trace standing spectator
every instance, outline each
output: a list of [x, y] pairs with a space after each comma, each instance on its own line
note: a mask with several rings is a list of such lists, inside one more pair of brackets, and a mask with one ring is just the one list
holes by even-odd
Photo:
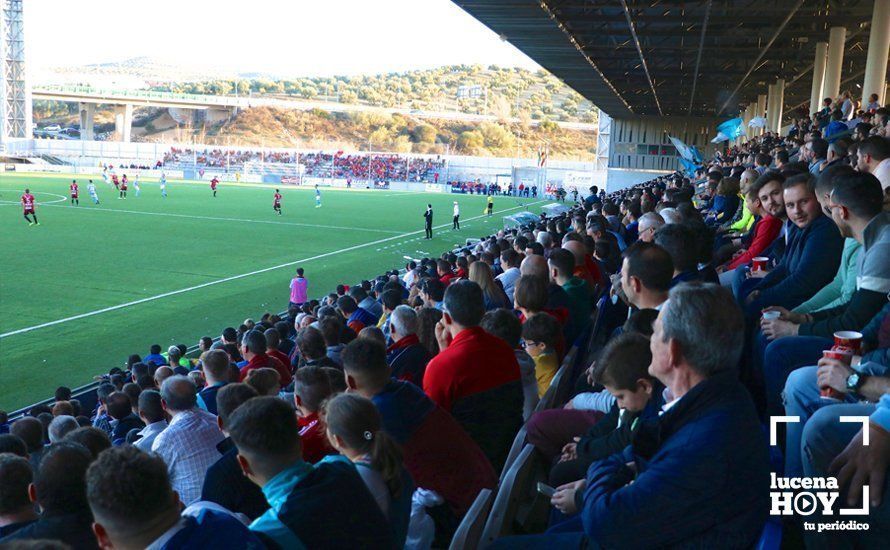
[[200, 547], [237, 548], [257, 550], [265, 546], [237, 519], [225, 511], [203, 507], [191, 507], [181, 512], [179, 503], [161, 458], [132, 447], [123, 447], [104, 452], [88, 470], [86, 484], [89, 506], [95, 518], [93, 528], [96, 538], [103, 548], [150, 548], [160, 550]]
[[145, 451], [150, 451], [155, 439], [160, 433], [166, 429], [168, 425], [165, 412], [163, 407], [160, 393], [155, 390], [145, 390], [140, 394], [138, 404], [139, 416], [146, 426], [139, 433], [140, 439], [136, 440], [133, 444], [137, 447]]
[[402, 453], [392, 438], [384, 431], [381, 416], [373, 402], [359, 395], [342, 393], [326, 402], [324, 409], [328, 437], [332, 446], [356, 465], [358, 472], [389, 522], [396, 548], [403, 548], [407, 535], [414, 484], [402, 463]]
[[20, 529], [0, 540], [0, 546], [17, 541], [38, 540], [57, 540], [77, 549], [99, 549], [91, 528], [93, 520], [87, 502], [85, 476], [93, 455], [81, 444], [66, 442], [61, 442], [53, 445], [48, 449], [38, 469], [33, 483], [29, 488], [29, 492], [42, 511], [40, 518], [35, 522]]
[[32, 524], [38, 520], [34, 505], [30, 500], [28, 490], [33, 478], [33, 471], [27, 459], [22, 457], [7, 453], [0, 453], [0, 540], [23, 528]]
[[215, 446], [225, 438], [220, 431], [214, 416], [197, 408], [196, 401], [196, 389], [191, 380], [183, 376], [174, 376], [165, 380], [161, 388], [162, 405], [164, 409], [172, 418], [168, 427], [158, 435], [152, 445], [152, 451], [159, 454], [168, 466], [171, 482], [186, 507], [198, 500], [207, 470], [219, 456]]
[[289, 307], [300, 307], [308, 301], [308, 282], [304, 275], [304, 270], [302, 267], [297, 269], [295, 278], [293, 278], [290, 284], [290, 296]]
[[261, 490], [243, 474], [237, 460], [237, 450], [227, 431], [227, 426], [234, 411], [244, 403], [258, 396], [257, 392], [247, 384], [235, 383], [222, 388], [217, 396], [219, 415], [217, 419], [220, 429], [226, 438], [216, 446], [222, 456], [208, 469], [201, 492], [201, 499], [216, 503], [233, 512], [243, 514], [253, 521], [270, 508]]
[[406, 305], [401, 305], [392, 310], [390, 326], [390, 336], [393, 342], [387, 349], [387, 363], [391, 366], [393, 378], [410, 382], [418, 386], [422, 385], [425, 369], [431, 357], [429, 353], [420, 342], [417, 333], [417, 315], [415, 311]]
[[445, 295], [445, 313], [436, 328], [436, 337], [441, 351], [427, 366], [423, 383], [424, 390], [430, 398], [444, 409], [451, 412], [484, 451], [496, 469], [502, 468], [513, 439], [522, 422], [523, 396], [519, 368], [513, 350], [503, 341], [485, 332], [479, 325], [484, 313], [482, 291], [478, 285], [470, 281], [459, 281], [448, 288]]
[[258, 397], [249, 400], [235, 410], [228, 423], [228, 430], [238, 450], [238, 461], [246, 475], [261, 488], [272, 508], [251, 524], [251, 530], [262, 534], [282, 548], [381, 548], [393, 546], [392, 536], [385, 518], [353, 465], [342, 458], [329, 457], [314, 466], [301, 460], [301, 445], [296, 418], [291, 407], [280, 399], [272, 397]]

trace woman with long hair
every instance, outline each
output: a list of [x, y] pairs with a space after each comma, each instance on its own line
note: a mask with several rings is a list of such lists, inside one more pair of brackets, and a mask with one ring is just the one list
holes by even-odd
[[490, 266], [484, 262], [480, 261], [476, 261], [470, 265], [469, 272], [469, 280], [478, 284], [482, 288], [485, 311], [488, 311], [500, 308], [505, 308], [509, 309], [511, 305], [504, 290], [499, 286], [495, 280]]
[[425, 347], [432, 358], [440, 352], [434, 329], [441, 319], [443, 315], [441, 310], [430, 307], [422, 307], [418, 309], [417, 320], [418, 320], [417, 333], [420, 343]]
[[404, 547], [408, 529], [414, 485], [403, 465], [402, 451], [383, 429], [381, 416], [373, 402], [366, 398], [353, 393], [341, 393], [329, 399], [322, 407], [328, 438], [333, 447], [355, 464], [358, 472], [389, 522], [398, 549]]

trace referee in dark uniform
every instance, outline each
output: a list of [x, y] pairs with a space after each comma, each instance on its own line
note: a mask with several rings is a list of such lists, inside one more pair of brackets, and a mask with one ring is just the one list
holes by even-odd
[[428, 204], [427, 209], [424, 214], [425, 222], [425, 239], [432, 239], [433, 214], [433, 210], [431, 204]]

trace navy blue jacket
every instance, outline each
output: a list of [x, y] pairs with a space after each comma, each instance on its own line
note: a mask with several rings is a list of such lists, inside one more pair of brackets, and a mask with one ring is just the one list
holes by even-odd
[[[646, 548], [679, 546], [702, 548], [750, 548], [758, 540], [769, 511], [769, 465], [768, 448], [753, 402], [735, 374], [728, 372], [703, 381], [689, 391], [654, 423], [644, 423], [634, 434], [631, 445], [623, 452], [593, 463], [588, 471], [588, 482], [581, 514], [585, 533], [595, 543], [608, 548]], [[629, 462], [635, 462], [637, 474], [625, 465]]]
[[773, 270], [756, 285], [755, 289], [760, 291], [760, 296], [748, 306], [748, 312], [759, 312], [762, 308], [770, 306], [780, 306], [791, 309], [800, 305], [833, 279], [840, 263], [844, 239], [840, 234], [837, 227], [829, 217], [820, 215], [803, 230], [793, 231], [781, 261]]

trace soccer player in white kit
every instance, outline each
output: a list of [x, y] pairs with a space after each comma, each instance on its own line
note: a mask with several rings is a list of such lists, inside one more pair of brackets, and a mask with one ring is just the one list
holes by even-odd
[[139, 197], [140, 193], [139, 176], [138, 172], [134, 178], [133, 184], [135, 191], [135, 197]]
[[90, 179], [88, 183], [88, 192], [95, 205], [96, 204], [99, 205], [99, 199], [97, 194], [95, 185], [91, 179]]
[[165, 173], [162, 172], [161, 176], [160, 177], [160, 186], [161, 194], [164, 199], [167, 195], [166, 190], [166, 177]]
[[453, 225], [452, 230], [460, 230], [460, 226], [459, 222], [460, 212], [459, 206], [457, 201], [454, 201], [453, 206]]

